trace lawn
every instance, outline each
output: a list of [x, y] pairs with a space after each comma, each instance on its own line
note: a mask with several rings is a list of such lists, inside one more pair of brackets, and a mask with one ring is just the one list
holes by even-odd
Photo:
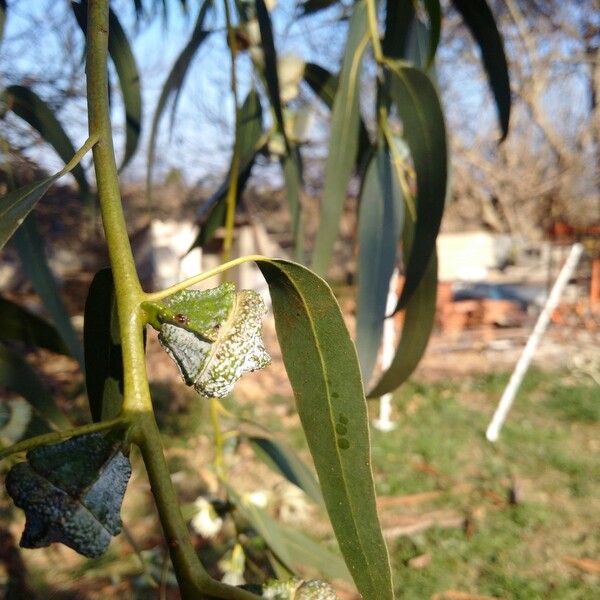
[[[492, 446], [483, 435], [508, 375], [474, 375], [451, 381], [409, 382], [394, 397], [394, 415], [398, 428], [388, 433], [372, 430], [373, 460], [383, 528], [389, 545], [398, 599], [472, 600], [484, 598], [586, 600], [598, 597], [600, 586], [600, 395], [597, 383], [568, 373], [529, 372], [498, 442]], [[166, 553], [139, 458], [133, 454], [134, 475], [125, 499], [123, 518], [130, 539], [119, 535], [104, 558], [88, 562], [62, 546], [23, 554], [28, 581], [38, 594], [31, 597], [91, 600], [109, 597], [120, 600], [178, 598], [164, 557]], [[183, 386], [155, 385], [153, 391], [173, 478], [187, 511], [197, 495], [215, 490], [208, 406]], [[271, 492], [269, 510], [282, 518], [281, 479], [258, 461], [248, 443], [229, 443], [227, 461], [230, 480], [238, 489]], [[306, 456], [303, 436], [290, 398], [271, 397], [259, 402], [225, 402], [231, 411], [265, 425], [301, 455]], [[294, 500], [296, 513], [286, 513], [288, 523], [312, 534], [325, 546], [330, 538], [326, 523]], [[196, 537], [197, 548], [218, 576], [217, 563], [231, 547], [231, 526], [210, 542]], [[256, 561], [245, 575], [250, 582], [270, 562], [259, 559], [265, 545], [247, 529], [243, 536]], [[19, 535], [23, 519], [8, 507], [13, 535]], [[131, 540], [136, 540], [140, 554], [133, 553]], [[354, 597], [346, 591], [340, 596], [346, 600]], [[378, 404], [370, 405], [374, 417]]]
[[[452, 524], [452, 512], [465, 517], [462, 526], [431, 527], [415, 534], [398, 536], [389, 543], [399, 597], [413, 599], [428, 598], [449, 590], [513, 599], [590, 599], [598, 596], [600, 545], [600, 434], [600, 388], [592, 381], [572, 380], [567, 374], [532, 372], [526, 378], [499, 441], [493, 446], [484, 437], [485, 428], [508, 377], [504, 375], [476, 376], [456, 381], [431, 384], [408, 383], [395, 397], [398, 427], [393, 433], [373, 432], [373, 457], [380, 496], [403, 496], [436, 489], [443, 493], [429, 501], [396, 505], [396, 513], [426, 520], [427, 515], [441, 515]], [[593, 559], [588, 564], [577, 559]]]

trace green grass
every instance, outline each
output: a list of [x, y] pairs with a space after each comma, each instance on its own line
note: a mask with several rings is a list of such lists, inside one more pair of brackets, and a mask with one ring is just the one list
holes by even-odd
[[[486, 442], [484, 433], [508, 376], [482, 376], [428, 385], [410, 383], [395, 395], [398, 429], [391, 433], [373, 432], [373, 455], [379, 495], [394, 496], [469, 484], [469, 492], [446, 494], [434, 502], [398, 511], [417, 515], [437, 508], [451, 509], [466, 516], [483, 515], [472, 519], [468, 534], [464, 529], [430, 529], [423, 533], [394, 540], [390, 545], [398, 597], [418, 600], [449, 589], [519, 600], [544, 598], [587, 599], [598, 597], [599, 576], [584, 575], [562, 561], [565, 556], [600, 558], [600, 533], [597, 526], [600, 510], [600, 470], [598, 426], [600, 415], [600, 390], [593, 382], [573, 383], [561, 375], [533, 372], [526, 378], [497, 445]], [[518, 504], [497, 505], [508, 496], [515, 480], [520, 491]], [[410, 559], [425, 554], [432, 555], [428, 565], [420, 569], [409, 566]]]

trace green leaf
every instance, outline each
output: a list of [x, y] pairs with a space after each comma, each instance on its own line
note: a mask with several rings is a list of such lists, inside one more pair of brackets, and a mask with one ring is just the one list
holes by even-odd
[[502, 134], [501, 141], [505, 139], [508, 133], [509, 127], [511, 104], [511, 96], [509, 74], [502, 38], [497, 28], [493, 14], [485, 0], [452, 0], [452, 4], [461, 15], [480, 48], [483, 62], [495, 100]]
[[53, 352], [68, 355], [69, 351], [61, 337], [54, 326], [23, 307], [5, 298], [0, 297], [0, 339], [20, 341], [29, 346], [44, 348]]
[[[120, 169], [125, 167], [135, 153], [138, 145], [141, 131], [142, 115], [142, 106], [140, 78], [135, 58], [126, 35], [115, 13], [110, 9], [109, 16], [109, 27], [108, 50], [116, 71], [122, 94], [125, 113], [125, 150]], [[83, 0], [79, 3], [72, 2], [72, 7], [79, 25], [85, 35], [87, 35], [87, 0]]]
[[444, 208], [447, 183], [447, 148], [445, 126], [441, 105], [435, 88], [428, 76], [418, 69], [396, 65], [388, 61], [391, 77], [391, 95], [403, 123], [404, 137], [410, 149], [417, 180], [417, 190], [416, 207], [417, 215], [414, 239], [405, 273], [405, 284], [396, 310], [404, 307], [417, 288], [428, 267], [430, 258], [433, 254]]
[[53, 275], [46, 259], [43, 242], [39, 234], [33, 215], [30, 215], [16, 233], [15, 242], [24, 270], [27, 274], [35, 290], [40, 297], [54, 324], [58, 330], [71, 356], [77, 360], [83, 370], [84, 364], [83, 348], [78, 336], [74, 329], [65, 306], [61, 298]]
[[428, 30], [429, 34], [429, 48], [427, 64], [430, 65], [433, 63], [439, 42], [441, 30], [441, 9], [439, 0], [424, 0], [424, 4], [429, 18], [429, 26]]
[[325, 9], [329, 8], [334, 5], [339, 3], [339, 0], [307, 0], [301, 3], [299, 7], [299, 17], [308, 16]]
[[251, 290], [242, 290], [236, 293], [234, 284], [225, 283], [216, 288], [204, 291], [184, 290], [168, 297], [160, 303], [145, 302], [143, 306], [149, 317], [149, 322], [159, 330], [159, 341], [165, 350], [177, 364], [186, 384], [192, 386], [201, 394], [208, 397], [223, 397], [231, 393], [234, 383], [245, 373], [254, 371], [264, 367], [270, 363], [270, 358], [264, 347], [261, 335], [262, 318], [266, 312], [266, 307], [258, 294]]
[[302, 166], [300, 150], [297, 145], [289, 144], [288, 151], [282, 159], [282, 163], [286, 192], [291, 216], [295, 258], [302, 263], [303, 260], [303, 238], [301, 216], [301, 197], [302, 175]]
[[[255, 88], [252, 87], [240, 109], [239, 145], [240, 161], [240, 167], [238, 176], [237, 195], [236, 203], [239, 203], [242, 194], [248, 181], [257, 155], [267, 142], [263, 131], [262, 110], [259, 96]], [[202, 246], [212, 239], [215, 232], [218, 228], [224, 225], [226, 212], [226, 205], [225, 200], [228, 193], [230, 181], [230, 172], [217, 190], [208, 200], [203, 203], [198, 212], [197, 217], [201, 227], [200, 231], [191, 248]]]
[[263, 259], [257, 263], [268, 283], [273, 305], [277, 335], [280, 343], [284, 363], [294, 392], [297, 408], [316, 468], [325, 502], [340, 548], [357, 587], [365, 600], [387, 600], [393, 598], [389, 560], [378, 519], [370, 457], [370, 445], [367, 410], [356, 352], [347, 330], [339, 307], [331, 290], [322, 279], [304, 267], [287, 261]]
[[96, 273], [89, 289], [84, 312], [84, 344], [86, 385], [90, 409], [93, 421], [107, 420], [118, 416], [121, 409], [124, 383], [122, 356], [112, 272], [109, 267]]
[[285, 131], [285, 125], [281, 103], [279, 79], [277, 68], [277, 58], [270, 15], [266, 6], [264, 0], [255, 0], [256, 10], [256, 17], [258, 21], [261, 38], [261, 45], [264, 57], [264, 73], [268, 95], [279, 131], [284, 138], [287, 149], [289, 145]]
[[175, 111], [178, 98], [190, 66], [195, 55], [201, 45], [210, 33], [204, 30], [204, 21], [209, 10], [213, 5], [212, 0], [204, 0], [201, 6], [189, 40], [177, 58], [164, 84], [153, 116], [148, 147], [148, 158], [147, 185], [149, 190], [152, 182], [152, 173], [155, 160], [155, 153], [158, 128], [161, 118], [169, 100], [173, 96], [173, 111]]
[[385, 32], [382, 43], [382, 48], [383, 54], [387, 57], [395, 59], [405, 58], [408, 37], [411, 26], [415, 17], [415, 11], [413, 2], [393, 0], [386, 0]]
[[395, 266], [398, 242], [400, 236], [402, 215], [397, 214], [398, 207], [402, 207], [401, 201], [395, 201], [394, 195], [399, 195], [399, 188], [394, 183], [390, 153], [385, 145], [381, 144], [368, 167], [361, 193], [358, 228], [359, 255], [357, 272], [358, 277], [356, 328], [356, 343], [361, 370], [365, 386], [370, 381], [379, 349], [383, 328], [390, 280]]
[[280, 524], [266, 512], [239, 495], [229, 488], [229, 495], [235, 503], [236, 508], [264, 540], [280, 562], [292, 573], [297, 573], [299, 569], [308, 567], [315, 570], [327, 578], [333, 580], [352, 581], [351, 577], [340, 555], [327, 549], [320, 543], [298, 531]]
[[0, 0], [0, 45], [2, 42], [4, 33], [6, 18], [6, 10], [7, 6], [6, 4], [6, 0]]
[[324, 506], [323, 497], [318, 483], [312, 471], [288, 447], [273, 439], [262, 436], [249, 436], [248, 440], [257, 456], [271, 468], [282, 475], [289, 481], [301, 489], [317, 504]]
[[13, 391], [25, 398], [38, 413], [42, 417], [58, 428], [67, 428], [71, 426], [70, 422], [57, 408], [52, 397], [37, 375], [25, 360], [2, 344], [0, 344], [0, 385]]
[[376, 398], [396, 389], [407, 380], [419, 363], [427, 346], [435, 320], [437, 289], [437, 256], [435, 251], [430, 258], [428, 268], [419, 285], [407, 303], [405, 310], [401, 336], [391, 365], [368, 394], [368, 398]]
[[[0, 98], [0, 104], [4, 105], [36, 130], [46, 142], [50, 144], [65, 163], [69, 163], [75, 154], [75, 150], [71, 141], [49, 105], [30, 89], [19, 85], [12, 85], [5, 89]], [[70, 168], [80, 188], [83, 197], [87, 198], [89, 194], [89, 186], [83, 168], [77, 163]], [[53, 180], [46, 179], [38, 184], [44, 184], [49, 181], [48, 184], [33, 203], [37, 202], [54, 180], [68, 171], [61, 171], [60, 174], [55, 175]]]
[[330, 138], [325, 169], [325, 181], [321, 205], [319, 228], [317, 232], [313, 256], [313, 268], [317, 273], [324, 274], [329, 264], [340, 222], [348, 184], [358, 152], [360, 115], [359, 104], [360, 77], [362, 57], [368, 41], [367, 18], [366, 3], [362, 0], [355, 4], [349, 28], [344, 58], [338, 88], [333, 105]]
[[121, 531], [120, 509], [131, 471], [130, 462], [122, 451], [120, 441], [113, 436], [94, 433], [73, 438], [57, 444], [37, 447], [27, 453], [27, 461], [16, 464], [9, 472], [6, 478], [6, 489], [16, 505], [26, 511], [26, 524], [20, 543], [24, 548], [36, 548], [45, 547], [55, 542], [63, 543], [83, 555], [91, 558], [103, 555], [112, 537]]
[[[322, 67], [313, 63], [305, 63], [304, 79], [314, 92], [331, 111], [335, 97], [338, 87], [339, 78]], [[372, 153], [372, 146], [370, 140], [369, 135], [363, 120], [359, 115], [360, 121], [358, 135], [358, 147], [355, 164], [357, 170], [361, 170], [362, 166], [366, 165]]]

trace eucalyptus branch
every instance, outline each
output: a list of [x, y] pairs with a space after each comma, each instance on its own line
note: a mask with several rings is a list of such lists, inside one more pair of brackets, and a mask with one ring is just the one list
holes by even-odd
[[228, 45], [230, 49], [231, 63], [231, 91], [234, 99], [235, 121], [234, 135], [235, 135], [229, 178], [229, 185], [226, 200], [226, 204], [225, 237], [223, 245], [223, 262], [229, 261], [231, 256], [231, 251], [234, 231], [236, 202], [238, 190], [238, 180], [240, 164], [240, 110], [237, 85], [236, 60], [237, 56], [237, 42], [234, 29], [232, 25], [231, 10], [229, 4], [229, 0], [224, 0], [224, 4], [226, 20]]
[[197, 556], [184, 520], [165, 459], [160, 435], [155, 419], [149, 391], [142, 334], [146, 323], [146, 316], [140, 304], [148, 297], [142, 291], [134, 263], [120, 196], [118, 174], [114, 154], [109, 110], [107, 73], [109, 6], [108, 0], [90, 0], [88, 7], [87, 42], [87, 82], [90, 137], [97, 136], [97, 142], [94, 147], [94, 159], [101, 212], [113, 274], [123, 353], [124, 384], [123, 415], [133, 420], [130, 435], [131, 441], [140, 447], [168, 545], [170, 554], [183, 599], [188, 600], [209, 596], [229, 600], [248, 600], [256, 598], [254, 594], [217, 582], [207, 573]]
[[145, 301], [149, 302], [154, 301], [159, 301], [178, 292], [216, 276], [230, 269], [247, 262], [254, 262], [266, 259], [264, 255], [247, 255], [242, 257], [239, 257], [219, 266], [184, 280], [174, 285], [159, 291], [152, 293], [145, 294]]
[[377, 63], [381, 64], [384, 60], [379, 31], [377, 17], [377, 13], [376, 0], [366, 0], [370, 37], [373, 48], [374, 57]]

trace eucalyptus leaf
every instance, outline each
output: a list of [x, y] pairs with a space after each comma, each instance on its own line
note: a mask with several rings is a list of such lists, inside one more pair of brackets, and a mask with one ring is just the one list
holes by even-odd
[[318, 273], [324, 274], [330, 261], [346, 197], [347, 188], [357, 156], [359, 144], [359, 127], [360, 123], [359, 94], [362, 57], [368, 41], [367, 11], [365, 0], [360, 0], [355, 3], [349, 29], [339, 83], [332, 110], [330, 139], [325, 167], [325, 182], [322, 196], [319, 226], [316, 236], [312, 262], [313, 269]]
[[198, 50], [209, 34], [204, 28], [204, 22], [209, 10], [213, 5], [213, 0], [204, 0], [200, 8], [189, 40], [177, 58], [165, 81], [153, 116], [148, 147], [148, 160], [147, 183], [148, 189], [150, 189], [155, 158], [156, 143], [159, 123], [169, 100], [173, 97], [173, 111], [175, 110], [178, 98], [193, 59]]
[[393, 100], [402, 119], [405, 139], [410, 149], [417, 180], [416, 212], [417, 214], [414, 238], [408, 262], [405, 266], [405, 283], [396, 310], [403, 308], [417, 288], [427, 269], [434, 250], [444, 208], [447, 186], [447, 146], [445, 125], [441, 106], [437, 92], [429, 77], [420, 70], [387, 62], [391, 77], [390, 88]]
[[[239, 152], [240, 160], [237, 184], [237, 193], [236, 204], [238, 204], [252, 171], [256, 157], [267, 141], [263, 131], [262, 107], [259, 96], [254, 86], [249, 92], [240, 109], [239, 138]], [[197, 218], [200, 225], [200, 231], [192, 247], [202, 246], [212, 239], [215, 231], [225, 223], [226, 209], [225, 200], [227, 196], [231, 179], [231, 167], [227, 176], [214, 194], [200, 206], [197, 212]]]
[[36, 373], [23, 358], [4, 345], [0, 343], [0, 386], [15, 392], [27, 400], [40, 416], [52, 425], [58, 428], [67, 428], [72, 425], [67, 418], [57, 407], [53, 398]]
[[258, 21], [261, 39], [261, 46], [264, 57], [264, 74], [269, 98], [273, 111], [277, 125], [279, 131], [284, 138], [287, 148], [289, 144], [286, 136], [284, 118], [281, 103], [281, 99], [279, 79], [277, 67], [277, 56], [273, 36], [273, 32], [270, 14], [267, 8], [264, 0], [255, 0], [256, 12], [256, 17]]
[[439, 0], [424, 0], [424, 4], [429, 18], [429, 26], [428, 30], [429, 34], [429, 47], [427, 65], [431, 65], [433, 63], [440, 38], [441, 30], [441, 9]]
[[265, 304], [256, 292], [249, 290], [235, 291], [235, 286], [229, 282], [208, 291], [184, 290], [167, 298], [161, 303], [145, 303], [144, 307], [151, 317], [151, 322], [159, 331], [159, 341], [165, 350], [177, 364], [186, 384], [194, 387], [201, 395], [209, 397], [224, 397], [231, 393], [235, 382], [244, 374], [267, 366], [271, 362], [261, 338], [261, 323], [266, 311]]
[[276, 328], [284, 363], [295, 395], [296, 405], [317, 472], [328, 513], [342, 553], [356, 585], [365, 600], [389, 600], [394, 597], [389, 559], [378, 520], [371, 464], [367, 409], [356, 351], [348, 333], [339, 307], [331, 290], [323, 280], [306, 268], [289, 261], [263, 259], [256, 262], [268, 283], [273, 305]]
[[408, 301], [405, 309], [401, 335], [397, 345], [394, 357], [389, 367], [381, 376], [377, 383], [368, 393], [368, 398], [376, 398], [393, 391], [408, 379], [419, 363], [426, 349], [434, 325], [437, 293], [437, 252], [431, 256], [429, 265], [418, 287]]
[[[4, 90], [0, 96], [0, 104], [5, 106], [37, 131], [46, 142], [52, 146], [59, 156], [65, 163], [69, 163], [75, 153], [75, 149], [71, 141], [49, 105], [32, 90], [26, 87], [18, 85], [11, 85]], [[35, 184], [31, 184], [28, 194], [34, 196], [39, 193], [33, 204], [39, 199], [56, 179], [68, 171], [64, 170], [60, 173]], [[70, 169], [78, 184], [85, 200], [89, 195], [89, 186], [83, 168], [76, 162]], [[38, 185], [42, 187], [32, 187]]]
[[406, 47], [410, 29], [416, 15], [414, 5], [412, 2], [394, 0], [386, 0], [385, 32], [382, 42], [382, 50], [385, 56], [390, 58], [397, 59], [406, 57]]
[[120, 509], [131, 471], [129, 460], [123, 453], [120, 441], [111, 435], [94, 433], [69, 439], [58, 444], [41, 446], [27, 452], [27, 462], [21, 462], [12, 467], [6, 478], [6, 489], [16, 505], [26, 512], [26, 524], [20, 543], [24, 548], [36, 548], [45, 547], [55, 542], [63, 543], [83, 555], [92, 558], [100, 556], [106, 551], [112, 537], [121, 531]]
[[271, 551], [287, 570], [297, 574], [299, 569], [307, 567], [311, 568], [325, 577], [335, 580], [353, 581], [340, 555], [328, 549], [314, 539], [295, 529], [278, 522], [265, 511], [237, 493], [228, 487], [228, 493], [235, 505], [236, 509], [265, 541]]
[[75, 157], [70, 157], [70, 162], [66, 165], [64, 169], [53, 175], [36, 182], [31, 183], [10, 192], [0, 199], [0, 250], [22, 224], [27, 216], [37, 203], [53, 184], [57, 180], [65, 174], [69, 172], [78, 164], [85, 152], [85, 146], [80, 149]]
[[124, 383], [124, 379], [121, 342], [118, 333], [118, 320], [113, 278], [111, 269], [107, 268], [96, 273], [89, 289], [84, 312], [84, 343], [86, 383], [89, 404], [93, 422], [115, 418], [121, 410]]
[[[110, 9], [109, 17], [108, 50], [116, 71], [122, 95], [125, 112], [125, 152], [120, 166], [121, 170], [127, 165], [135, 153], [140, 139], [142, 119], [142, 106], [140, 77], [135, 58], [125, 32], [116, 14]], [[85, 35], [87, 31], [87, 14], [88, 4], [87, 0], [81, 0], [81, 2], [72, 2], [72, 8], [80, 27]]]
[[54, 324], [58, 330], [71, 356], [77, 360], [83, 370], [84, 360], [82, 344], [71, 322], [69, 314], [61, 297], [54, 277], [46, 258], [43, 241], [40, 236], [33, 214], [30, 214], [15, 235], [15, 242], [21, 262], [35, 290], [40, 297]]
[[356, 328], [356, 343], [361, 370], [365, 385], [370, 381], [379, 349], [384, 323], [389, 285], [395, 267], [398, 243], [400, 236], [402, 215], [395, 214], [402, 205], [400, 201], [395, 201], [394, 194], [399, 195], [399, 188], [394, 183], [391, 159], [388, 148], [382, 143], [369, 165], [363, 184], [359, 211], [358, 234], [359, 247]]
[[6, 0], [0, 0], [0, 45], [2, 42], [3, 38], [6, 19], [6, 9], [7, 7]]
[[[339, 77], [331, 73], [319, 65], [314, 63], [306, 63], [304, 70], [304, 79], [313, 91], [330, 110], [334, 107], [333, 106], [338, 87]], [[366, 166], [372, 153], [372, 148], [368, 132], [361, 116], [359, 114], [358, 147], [355, 164], [357, 171], [361, 171], [363, 166]]]
[[452, 0], [452, 4], [460, 14], [480, 48], [483, 62], [495, 100], [502, 134], [501, 141], [508, 135], [511, 105], [511, 95], [509, 73], [503, 42], [492, 13], [486, 0]]
[[273, 439], [262, 436], [249, 436], [248, 440], [258, 458], [265, 462], [269, 467], [283, 475], [287, 480], [301, 489], [315, 502], [320, 505], [324, 505], [323, 497], [317, 480], [313, 473], [305, 463], [298, 458], [287, 446]]
[[0, 297], [0, 340], [14, 340], [19, 341], [29, 346], [43, 348], [61, 354], [69, 355], [69, 351], [55, 327], [45, 320], [23, 307], [3, 297]]

